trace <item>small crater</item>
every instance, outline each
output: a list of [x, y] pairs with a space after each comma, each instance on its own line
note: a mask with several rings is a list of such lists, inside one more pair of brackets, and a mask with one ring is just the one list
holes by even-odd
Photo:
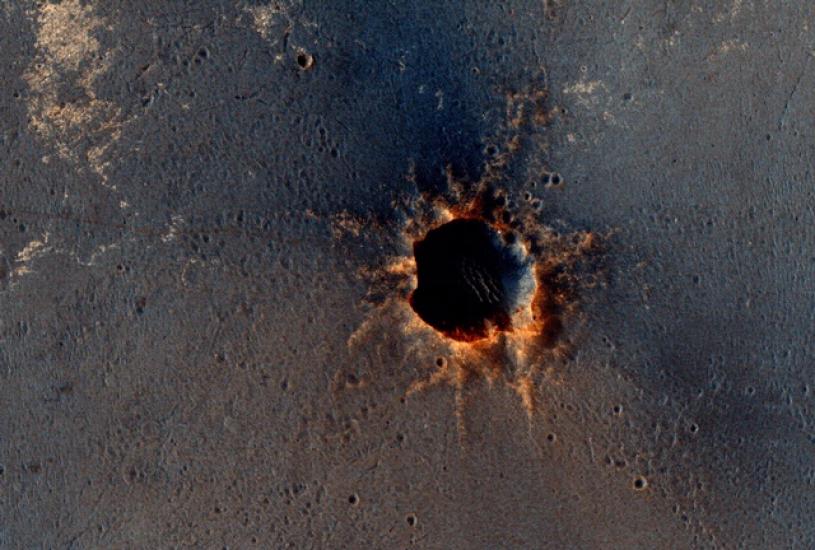
[[499, 153], [499, 149], [497, 145], [493, 144], [489, 144], [484, 148], [484, 152], [487, 157], [492, 158], [496, 157]]
[[356, 506], [359, 502], [359, 498], [357, 494], [351, 494], [348, 498], [349, 505], [350, 504]]
[[648, 485], [647, 479], [643, 476], [637, 476], [632, 483], [634, 490], [638, 491], [642, 491], [646, 489]]
[[353, 373], [349, 373], [346, 377], [346, 387], [351, 388], [358, 387], [361, 385], [361, 381], [358, 376]]
[[313, 56], [305, 51], [302, 51], [297, 54], [296, 59], [297, 64], [301, 70], [308, 70], [313, 68], [315, 61]]
[[418, 520], [416, 515], [415, 514], [411, 514], [407, 516], [406, 520], [409, 526], [414, 528], [417, 524]]

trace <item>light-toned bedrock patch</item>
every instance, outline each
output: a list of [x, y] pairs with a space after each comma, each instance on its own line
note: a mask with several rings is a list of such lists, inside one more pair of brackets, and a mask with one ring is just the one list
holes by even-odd
[[122, 112], [119, 106], [96, 95], [96, 81], [109, 70], [111, 52], [101, 47], [98, 34], [111, 28], [107, 22], [96, 15], [92, 6], [77, 0], [65, 0], [58, 4], [44, 3], [29, 13], [35, 21], [36, 37], [36, 54], [23, 76], [30, 90], [28, 105], [31, 129], [52, 147], [58, 156], [82, 170], [89, 169], [100, 177], [103, 184], [108, 185], [106, 153], [121, 136]]
[[313, 29], [317, 27], [317, 23], [302, 17], [303, 5], [302, 0], [291, 0], [287, 1], [278, 1], [268, 4], [244, 6], [244, 11], [249, 17], [249, 24], [252, 28], [276, 53], [274, 58], [276, 63], [282, 63], [293, 54], [296, 61], [301, 69], [307, 70], [313, 67], [315, 61], [313, 55], [308, 51], [313, 40], [309, 33], [304, 33], [303, 29]]
[[251, 16], [253, 21], [253, 28], [263, 39], [268, 40], [273, 44], [277, 44], [281, 37], [290, 32], [293, 26], [291, 18], [285, 5], [276, 4], [276, 5], [247, 6], [245, 9]]
[[18, 252], [15, 260], [13, 274], [18, 277], [31, 272], [30, 262], [37, 257], [48, 251], [47, 244], [49, 240], [49, 234], [45, 233], [42, 238], [33, 240], [26, 245], [22, 250]]
[[32, 239], [20, 249], [15, 252], [7, 249], [0, 245], [0, 292], [10, 289], [14, 289], [24, 277], [34, 272], [33, 264], [41, 257], [51, 252], [53, 248], [50, 241], [50, 233], [44, 232], [41, 237]]

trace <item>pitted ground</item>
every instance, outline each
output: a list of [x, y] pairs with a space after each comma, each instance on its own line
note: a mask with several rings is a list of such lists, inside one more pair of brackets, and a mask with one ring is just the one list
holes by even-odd
[[[813, 245], [812, 178], [814, 9], [811, 2], [708, 1], [690, 3], [504, 2], [169, 2], [11, 1], [0, 4], [0, 403], [0, 546], [19, 547], [524, 548], [813, 547], [813, 393], [811, 387]], [[370, 307], [411, 289], [405, 234], [428, 231], [405, 207], [418, 196], [444, 194], [448, 183], [493, 179], [511, 201], [528, 206], [549, 236], [602, 235], [605, 278], [585, 279], [575, 324], [564, 323], [549, 358], [523, 346], [453, 352], [398, 299], [388, 311]], [[539, 363], [534, 385], [513, 378]]]

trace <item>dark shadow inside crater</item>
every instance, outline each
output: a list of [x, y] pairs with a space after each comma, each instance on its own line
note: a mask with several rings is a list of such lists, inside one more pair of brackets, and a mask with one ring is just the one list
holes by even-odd
[[463, 341], [473, 341], [487, 337], [491, 326], [504, 331], [511, 329], [513, 312], [524, 299], [530, 296], [531, 269], [516, 247], [506, 245], [495, 230], [485, 222], [475, 219], [456, 219], [428, 232], [425, 238], [414, 243], [418, 282], [417, 287], [410, 297], [410, 305], [421, 319], [450, 338]]

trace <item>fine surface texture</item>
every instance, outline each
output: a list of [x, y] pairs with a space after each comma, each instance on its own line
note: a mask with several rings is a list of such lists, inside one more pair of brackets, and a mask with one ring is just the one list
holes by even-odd
[[[0, 10], [0, 548], [601, 549], [815, 548], [815, 337], [815, 188], [813, 184], [815, 3], [806, 0], [582, 1], [142, 0], [4, 0]], [[479, 191], [505, 213], [486, 219], [505, 234], [522, 225], [539, 236], [522, 241], [553, 285], [544, 298], [557, 329], [541, 347], [527, 333], [507, 333], [485, 347], [449, 341], [422, 322], [409, 307], [414, 242]]]

